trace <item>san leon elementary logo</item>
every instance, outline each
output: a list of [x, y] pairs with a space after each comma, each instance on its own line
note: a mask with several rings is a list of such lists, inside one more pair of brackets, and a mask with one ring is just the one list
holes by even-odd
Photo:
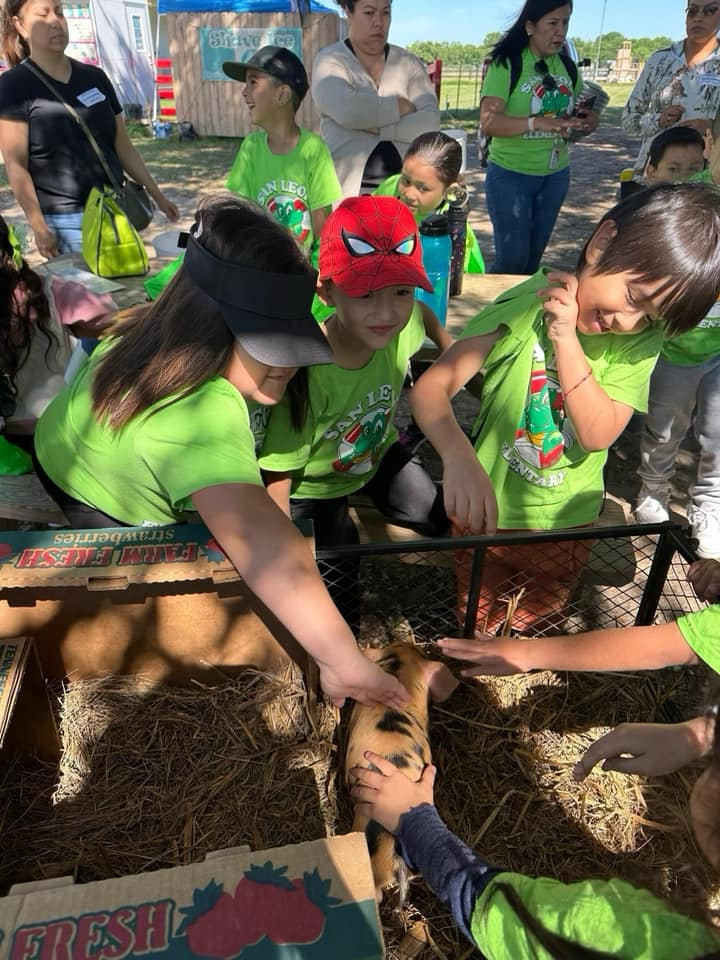
[[389, 409], [376, 409], [367, 413], [340, 439], [337, 449], [337, 458], [333, 463], [333, 471], [354, 475], [361, 475], [370, 472], [378, 461], [387, 431], [390, 413]]
[[306, 187], [291, 180], [278, 179], [268, 182], [259, 193], [258, 202], [266, 208], [278, 222], [290, 230], [301, 244], [305, 244], [311, 233], [311, 216], [307, 201], [307, 192]]
[[540, 79], [534, 79], [529, 85], [532, 95], [530, 110], [530, 115], [563, 116], [572, 112], [574, 105], [574, 98], [572, 89], [569, 83], [565, 78], [557, 79], [547, 75]]

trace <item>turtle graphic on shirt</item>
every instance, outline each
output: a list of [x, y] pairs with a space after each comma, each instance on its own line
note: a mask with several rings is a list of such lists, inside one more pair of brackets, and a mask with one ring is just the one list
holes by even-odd
[[529, 389], [526, 402], [515, 435], [514, 450], [522, 460], [536, 468], [542, 469], [553, 466], [562, 457], [565, 445], [563, 435], [558, 429], [556, 416], [562, 414], [562, 395], [557, 393], [551, 399], [545, 365], [545, 354], [540, 345], [536, 343], [533, 350]]
[[563, 81], [557, 81], [553, 87], [546, 87], [542, 79], [533, 87], [530, 111], [532, 115], [563, 116], [568, 115], [572, 112], [574, 104], [573, 90]]
[[378, 461], [389, 423], [389, 408], [374, 408], [355, 424], [339, 441], [337, 451], [337, 458], [333, 463], [333, 471], [349, 474], [364, 474], [370, 472]]
[[305, 242], [311, 231], [311, 219], [308, 207], [304, 200], [295, 195], [276, 193], [267, 203], [267, 208], [274, 218], [294, 234], [296, 238], [301, 244]]

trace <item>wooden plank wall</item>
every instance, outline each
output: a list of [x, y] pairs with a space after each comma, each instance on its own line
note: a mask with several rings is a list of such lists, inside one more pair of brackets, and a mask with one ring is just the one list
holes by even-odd
[[[242, 137], [251, 131], [250, 117], [242, 97], [243, 84], [229, 79], [225, 82], [203, 81], [198, 28], [203, 27], [235, 28], [294, 27], [302, 26], [299, 15], [282, 13], [248, 14], [199, 12], [201, 13], [167, 14], [167, 24], [170, 56], [173, 60], [173, 73], [178, 120], [189, 120], [201, 135]], [[345, 36], [345, 23], [335, 14], [314, 14], [305, 15], [303, 22], [303, 60], [309, 75], [316, 53], [322, 48]], [[299, 124], [319, 133], [319, 118], [309, 91], [297, 115]]]

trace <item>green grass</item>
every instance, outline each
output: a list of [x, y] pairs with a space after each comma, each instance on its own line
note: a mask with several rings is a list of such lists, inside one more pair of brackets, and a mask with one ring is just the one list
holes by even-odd
[[[442, 112], [462, 115], [464, 112], [474, 110], [476, 118], [479, 105], [479, 86], [473, 77], [467, 75], [471, 67], [464, 68], [465, 76], [459, 76], [449, 71], [443, 74], [441, 89], [440, 105]], [[633, 84], [623, 84], [607, 83], [601, 85], [610, 98], [607, 110], [608, 116], [619, 121], [619, 114], [625, 104], [632, 89]]]

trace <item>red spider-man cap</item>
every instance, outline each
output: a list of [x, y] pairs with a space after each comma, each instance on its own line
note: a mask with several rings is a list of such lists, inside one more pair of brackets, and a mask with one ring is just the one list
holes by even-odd
[[320, 239], [319, 260], [320, 279], [331, 279], [347, 296], [358, 297], [373, 291], [396, 285], [418, 286], [430, 292], [434, 289], [423, 267], [422, 250], [414, 218], [408, 207], [394, 197], [365, 195], [344, 200], [325, 222]]

